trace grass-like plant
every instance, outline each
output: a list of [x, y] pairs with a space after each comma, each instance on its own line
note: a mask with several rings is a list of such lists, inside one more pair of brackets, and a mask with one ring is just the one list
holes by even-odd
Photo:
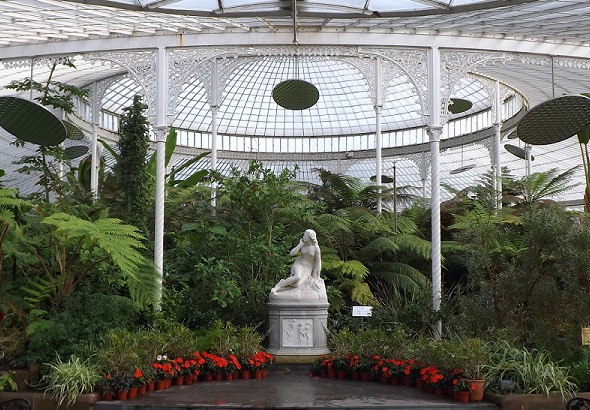
[[58, 355], [55, 363], [47, 363], [49, 370], [42, 378], [42, 382], [45, 386], [44, 394], [51, 394], [51, 397], [60, 405], [65, 402], [67, 406], [72, 405], [81, 394], [90, 393], [94, 390], [101, 377], [98, 366], [87, 360], [83, 360], [73, 355], [67, 362], [63, 362]]
[[485, 346], [489, 353], [489, 360], [482, 367], [482, 375], [485, 379], [487, 388], [492, 391], [501, 392], [500, 380], [512, 380], [515, 386], [510, 393], [531, 394], [558, 392], [563, 398], [574, 393], [578, 388], [569, 373], [568, 369], [553, 361], [548, 353], [536, 350], [530, 350], [513, 346], [508, 341], [488, 342]]

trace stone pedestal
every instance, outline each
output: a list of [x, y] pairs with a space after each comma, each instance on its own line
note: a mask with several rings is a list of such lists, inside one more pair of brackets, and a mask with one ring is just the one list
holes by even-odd
[[289, 288], [270, 294], [268, 303], [269, 319], [269, 353], [274, 354], [276, 362], [300, 362], [311, 361], [321, 355], [329, 353], [327, 346], [327, 332], [328, 302], [323, 279], [310, 279], [306, 284], [297, 288]]

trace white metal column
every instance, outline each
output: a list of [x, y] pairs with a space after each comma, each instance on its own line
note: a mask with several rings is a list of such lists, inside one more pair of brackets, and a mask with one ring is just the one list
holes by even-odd
[[495, 105], [494, 128], [495, 131], [494, 136], [494, 153], [495, 181], [494, 187], [495, 191], [496, 206], [497, 210], [502, 208], [502, 174], [500, 152], [501, 147], [500, 145], [502, 121], [501, 101], [500, 94], [500, 82], [496, 79], [495, 88]]
[[375, 140], [376, 162], [376, 182], [379, 186], [378, 190], [377, 207], [377, 213], [381, 215], [382, 211], [381, 189], [382, 181], [382, 136], [381, 117], [383, 105], [382, 92], [382, 72], [381, 59], [377, 58], [375, 61], [375, 117], [376, 125]]
[[91, 127], [92, 131], [91, 148], [91, 182], [90, 187], [92, 195], [94, 199], [98, 199], [98, 178], [100, 162], [100, 155], [98, 147], [98, 137], [99, 115], [98, 92], [97, 84], [95, 81], [92, 86], [91, 112], [92, 118], [92, 123]]
[[165, 191], [165, 145], [168, 127], [167, 120], [168, 82], [167, 49], [160, 47], [157, 51], [156, 82], [156, 125], [154, 130], [156, 138], [156, 170], [155, 193], [155, 215], [154, 238], [154, 263], [158, 274], [157, 281], [157, 292], [155, 300], [154, 309], [159, 311], [161, 307], [163, 279], [164, 229]]
[[[211, 170], [216, 172], [217, 168], [217, 128], [218, 98], [219, 87], [218, 80], [218, 63], [217, 59], [213, 59], [211, 68], [212, 72], [211, 77], [211, 102], [210, 104], [212, 116], [211, 121]], [[217, 185], [215, 181], [212, 180], [211, 185], [211, 205], [215, 214], [217, 190], [216, 189]]]
[[[428, 79], [429, 77], [429, 109], [430, 119], [427, 132], [430, 138], [431, 166], [431, 220], [432, 254], [432, 287], [433, 309], [436, 313], [440, 310], [441, 298], [441, 241], [440, 218], [440, 188], [439, 161], [440, 139], [442, 132], [441, 117], [440, 119], [441, 105], [440, 52], [438, 48], [434, 47], [429, 50]], [[442, 324], [440, 320], [433, 325], [433, 335], [434, 339], [440, 339], [442, 332]]]

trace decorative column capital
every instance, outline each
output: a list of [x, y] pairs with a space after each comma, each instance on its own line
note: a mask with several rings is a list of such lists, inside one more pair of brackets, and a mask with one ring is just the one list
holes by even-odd
[[440, 137], [444, 128], [441, 126], [430, 126], [428, 127], [427, 128], [427, 134], [428, 134], [430, 138], [430, 142], [436, 142], [440, 141]]
[[156, 142], [166, 142], [167, 133], [168, 131], [168, 127], [164, 126], [160, 126], [158, 127], [154, 127], [153, 130], [154, 134], [156, 138]]

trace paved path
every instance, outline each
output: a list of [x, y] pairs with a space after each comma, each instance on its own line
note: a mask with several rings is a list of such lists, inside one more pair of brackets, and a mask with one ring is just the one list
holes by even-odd
[[155, 410], [172, 408], [197, 410], [204, 409], [277, 409], [286, 410], [346, 408], [351, 410], [374, 409], [409, 409], [413, 410], [454, 409], [472, 410], [477, 409], [498, 410], [497, 406], [488, 402], [462, 404], [446, 396], [439, 397], [411, 387], [387, 385], [373, 382], [363, 382], [348, 380], [321, 379], [310, 377], [308, 365], [282, 365], [276, 364], [270, 369], [268, 377], [263, 379], [238, 380], [214, 382], [201, 382], [188, 386], [175, 386], [163, 391], [152, 392], [133, 400], [123, 401], [99, 401], [94, 406], [94, 410]]

